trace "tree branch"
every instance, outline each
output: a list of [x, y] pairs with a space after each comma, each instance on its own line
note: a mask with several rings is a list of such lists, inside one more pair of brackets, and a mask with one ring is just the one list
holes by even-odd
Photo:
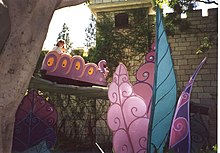
[[2, 0], [3, 3], [6, 7], [8, 4], [8, 0]]
[[78, 5], [82, 3], [89, 1], [87, 0], [62, 0], [61, 2], [56, 9], [60, 9], [65, 7]]
[[214, 4], [218, 5], [219, 4], [215, 1], [211, 1], [207, 0], [209, 1], [199, 0], [197, 1], [200, 2], [207, 4]]

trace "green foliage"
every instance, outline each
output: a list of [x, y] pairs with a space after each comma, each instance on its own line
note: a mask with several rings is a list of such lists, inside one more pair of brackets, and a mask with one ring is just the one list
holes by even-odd
[[113, 22], [111, 19], [104, 15], [102, 20], [98, 22], [97, 23], [97, 27], [99, 32], [96, 39], [96, 47], [92, 48], [89, 49], [89, 57], [88, 55], [89, 60], [96, 63], [102, 59], [103, 59], [107, 60], [108, 64], [108, 67], [113, 67], [118, 64], [118, 61], [121, 61], [120, 58], [122, 55], [122, 53], [120, 49], [117, 50], [116, 45], [113, 45], [114, 42], [116, 42], [116, 39], [112, 31], [113, 31]]
[[91, 21], [89, 25], [85, 30], [86, 36], [86, 43], [84, 45], [88, 48], [94, 47], [96, 43], [96, 20], [93, 14], [92, 13], [90, 20]]
[[178, 14], [174, 12], [175, 13], [166, 14], [168, 15], [164, 18], [165, 28], [168, 36], [169, 35], [174, 35], [175, 31], [176, 31], [176, 27], [182, 32], [183, 32], [188, 30], [190, 26], [190, 22], [186, 21], [188, 20], [182, 19], [180, 18], [180, 14], [179, 16]]
[[190, 28], [190, 24], [187, 20], [181, 19], [181, 14], [184, 13], [190, 13], [193, 9], [195, 6], [195, 5], [194, 1], [188, 0], [183, 1], [173, 0], [168, 3], [168, 6], [174, 10], [175, 11], [171, 14], [168, 14], [165, 19], [165, 26], [168, 35], [173, 35], [175, 31], [174, 27], [178, 27], [179, 30], [183, 32]]
[[165, 4], [169, 4], [169, 1], [167, 0], [154, 0], [154, 4], [157, 5], [159, 5], [160, 8], [162, 8], [162, 5]]
[[76, 49], [71, 53], [75, 53], [71, 56], [75, 55], [78, 55], [83, 56], [83, 51], [78, 49]]
[[217, 144], [216, 144], [212, 147], [213, 149], [213, 151], [217, 152], [218, 148], [217, 150]]
[[137, 54], [141, 53], [145, 53], [147, 48], [148, 36], [147, 38], [148, 32], [148, 25], [147, 21], [148, 21], [146, 17], [147, 13], [146, 9], [140, 9], [136, 10], [132, 10], [127, 12], [125, 12], [134, 18], [130, 22], [127, 28], [121, 28], [115, 27], [114, 19], [112, 18], [108, 15], [104, 13], [100, 14], [100, 18], [96, 23], [97, 32], [96, 37], [96, 46], [92, 48], [89, 49], [89, 57], [88, 55], [89, 61], [91, 61], [97, 63], [99, 60], [104, 59], [107, 61], [108, 68], [110, 69], [110, 75], [109, 73], [110, 78], [112, 76], [112, 72], [114, 72], [117, 65], [125, 59], [128, 59], [128, 57], [132, 57], [133, 52]]
[[73, 44], [70, 40], [69, 33], [69, 29], [67, 25], [66, 24], [65, 22], [63, 25], [63, 29], [62, 30], [58, 35], [57, 42], [60, 38], [61, 39], [65, 40], [65, 45], [68, 53], [70, 53], [72, 48], [72, 44]]
[[41, 76], [40, 71], [43, 61], [44, 58], [47, 53], [47, 51], [41, 51], [40, 55], [38, 59], [37, 66], [36, 64], [35, 70], [33, 75], [36, 77], [40, 77]]
[[197, 152], [200, 153], [217, 153], [217, 145], [216, 145], [211, 148], [207, 147], [206, 149], [202, 149], [199, 151]]
[[[217, 153], [217, 145], [216, 145], [211, 148], [208, 147], [204, 149], [200, 149], [199, 151], [194, 151], [192, 152], [199, 153]], [[175, 153], [171, 148], [170, 150], [164, 152], [167, 153]]]
[[172, 150], [169, 150], [168, 153], [176, 153]]
[[155, 4], [155, 5], [159, 5], [161, 9], [163, 7], [161, 6], [165, 4], [167, 5], [174, 10], [174, 12], [178, 14], [179, 16], [182, 13], [190, 12], [195, 8], [197, 7], [199, 1], [200, 2], [207, 4], [214, 4], [218, 5], [217, 1], [215, 0], [206, 0], [200, 1], [202, 0], [195, 0], [197, 1], [193, 0], [153, 0]]
[[[171, 14], [167, 14], [167, 16], [165, 18], [165, 28], [168, 35], [173, 35], [176, 30], [180, 30], [181, 32], [185, 31], [190, 28], [190, 22], [186, 20], [180, 18], [182, 13], [186, 13], [187, 15], [191, 13], [193, 9], [195, 9], [197, 6], [197, 2], [202, 2], [208, 5], [212, 3], [218, 5], [214, 0], [206, 0], [202, 1], [198, 0], [199, 1], [191, 0], [154, 0], [155, 6], [158, 5], [161, 9], [163, 4], [164, 5], [166, 5], [173, 9], [173, 13]], [[177, 27], [177, 29], [176, 28], [174, 27]]]
[[212, 48], [213, 43], [211, 42], [210, 38], [206, 37], [204, 37], [202, 41], [202, 43], [198, 49], [197, 48], [196, 54], [200, 54], [205, 52]]

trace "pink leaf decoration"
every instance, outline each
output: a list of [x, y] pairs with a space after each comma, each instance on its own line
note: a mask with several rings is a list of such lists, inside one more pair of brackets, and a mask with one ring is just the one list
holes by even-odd
[[[124, 122], [120, 119], [124, 117], [123, 116], [121, 109], [121, 106], [116, 104], [115, 104], [111, 106], [110, 107], [108, 113], [107, 120], [112, 122], [108, 122], [108, 125], [113, 132], [114, 132], [120, 129], [125, 129], [125, 127]], [[116, 112], [118, 113], [115, 113]]]
[[146, 54], [145, 60], [146, 60], [144, 64], [141, 65], [137, 71], [136, 76], [137, 81], [133, 87], [134, 90], [136, 94], [137, 94], [143, 98], [146, 104], [148, 109], [147, 112], [148, 118], [150, 118], [151, 108], [151, 101], [153, 93], [154, 74], [155, 53], [155, 40], [151, 47], [151, 51], [150, 52]]
[[133, 90], [132, 86], [128, 80], [128, 75], [126, 67], [122, 64], [119, 64], [113, 77], [113, 80], [109, 87], [108, 96], [111, 103], [107, 115], [107, 119], [109, 128], [113, 131], [113, 147], [115, 152], [117, 153], [130, 152], [135, 153], [146, 152], [148, 126], [149, 120], [147, 117], [147, 106], [143, 98], [136, 94]]
[[[134, 144], [134, 148], [135, 152], [141, 153], [142, 152], [146, 153], [147, 136], [147, 131], [149, 130], [144, 130], [144, 129], [148, 129], [149, 119], [147, 122], [146, 118], [138, 118], [137, 120], [130, 125], [130, 129], [129, 132], [130, 136], [132, 139], [132, 144]], [[139, 129], [137, 132], [136, 129]], [[140, 129], [141, 127], [142, 129]], [[138, 142], [140, 143], [137, 143]]]
[[[113, 138], [113, 147], [115, 152], [118, 153], [129, 153], [133, 152], [132, 146], [130, 140], [129, 142], [129, 137], [127, 132], [123, 129], [118, 130], [114, 135]], [[122, 140], [124, 141], [121, 141]]]
[[135, 95], [133, 96], [132, 96], [125, 100], [124, 104], [122, 108], [122, 109], [126, 123], [128, 124], [126, 125], [129, 125], [135, 120], [138, 118], [145, 117], [147, 111], [146, 107], [147, 108], [145, 103], [144, 103], [143, 99]]

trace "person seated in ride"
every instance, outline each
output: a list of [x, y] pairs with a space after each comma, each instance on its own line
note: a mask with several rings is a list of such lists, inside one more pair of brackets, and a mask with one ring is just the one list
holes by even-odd
[[61, 39], [57, 42], [56, 46], [51, 50], [56, 51], [61, 54], [61, 53], [65, 53], [66, 51], [66, 49], [64, 47], [65, 41]]

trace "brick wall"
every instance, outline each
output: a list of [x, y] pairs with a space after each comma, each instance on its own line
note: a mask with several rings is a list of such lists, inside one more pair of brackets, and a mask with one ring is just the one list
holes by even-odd
[[[185, 20], [189, 21], [190, 27], [186, 31], [182, 32], [176, 28], [177, 30], [173, 36], [169, 36], [168, 39], [172, 51], [172, 55], [177, 82], [178, 92], [178, 97], [184, 88], [193, 73], [204, 57], [207, 57], [207, 61], [203, 66], [196, 78], [192, 91], [191, 98], [191, 103], [196, 103], [209, 108], [208, 124], [209, 137], [210, 145], [213, 145], [217, 143], [217, 92], [217, 70], [218, 48], [218, 22], [217, 18], [218, 14], [218, 9], [209, 9], [208, 12], [208, 16], [204, 17], [202, 15], [202, 11], [200, 10], [193, 11], [191, 14], [189, 14]], [[124, 61], [126, 65], [130, 65], [127, 68], [129, 72], [130, 80], [133, 84], [135, 81], [135, 75], [138, 68], [141, 65], [139, 64], [144, 62], [144, 54], [136, 55], [128, 50], [127, 53], [132, 55], [131, 59], [127, 59]], [[198, 49], [203, 42], [205, 37], [210, 39], [212, 43], [212, 48], [207, 51], [197, 55], [196, 53]], [[149, 15], [149, 23], [154, 23], [155, 21], [155, 17]], [[149, 24], [149, 28], [155, 28], [150, 24]], [[151, 29], [153, 31], [155, 30]]]
[[[191, 103], [197, 103], [201, 105], [209, 108], [209, 113], [208, 126], [210, 146], [217, 143], [217, 85], [217, 76], [218, 42], [218, 9], [209, 9], [208, 12], [208, 16], [202, 18], [202, 11], [200, 10], [193, 11], [191, 14], [189, 14], [185, 20], [189, 21], [190, 25], [189, 29], [184, 32], [177, 30], [173, 36], [169, 36], [168, 39], [172, 51], [172, 55], [177, 82], [178, 90], [178, 96], [184, 88], [192, 74], [204, 57], [207, 57], [207, 60], [200, 71], [196, 79], [192, 90], [191, 99]], [[205, 36], [210, 39], [212, 43], [212, 48], [207, 51], [197, 55], [196, 53], [198, 49], [203, 42]], [[152, 17], [149, 18], [152, 19]]]
[[[179, 92], [183, 90], [190, 77], [201, 61], [205, 56], [208, 59], [199, 73], [195, 81], [194, 86], [192, 90], [191, 101], [195, 103], [199, 103], [209, 108], [209, 119], [208, 126], [210, 137], [210, 141], [213, 146], [217, 142], [216, 138], [217, 130], [217, 73], [218, 45], [218, 30], [217, 32], [218, 24], [217, 16], [218, 10], [216, 9], [212, 9], [208, 11], [208, 16], [202, 18], [202, 14], [201, 10], [197, 10], [192, 12], [186, 19], [190, 22], [190, 28], [185, 32], [176, 32], [174, 36], [169, 36], [169, 42], [172, 50], [172, 54]], [[197, 50], [203, 42], [204, 36], [212, 40], [212, 48], [205, 52], [201, 54], [197, 55], [196, 52]]]
[[[185, 20], [188, 20], [190, 23], [190, 27], [187, 31], [183, 32], [177, 30], [173, 36], [169, 36], [168, 39], [172, 51], [172, 55], [177, 82], [178, 90], [178, 97], [197, 67], [203, 59], [205, 57], [207, 57], [207, 60], [200, 71], [195, 81], [192, 92], [191, 97], [191, 103], [196, 103], [204, 106], [209, 108], [208, 122], [209, 140], [211, 144], [209, 145], [213, 145], [217, 143], [217, 77], [218, 41], [218, 9], [210, 9], [208, 12], [208, 16], [202, 18], [202, 11], [200, 10], [193, 11]], [[125, 59], [124, 64], [129, 66], [127, 68], [129, 72], [130, 80], [133, 84], [135, 81], [135, 75], [138, 68], [140, 64], [144, 62], [144, 55], [136, 55], [128, 50], [126, 50], [125, 53], [132, 55], [131, 59]], [[197, 50], [203, 42], [204, 36], [212, 40], [212, 48], [205, 52], [201, 54], [196, 54]], [[153, 23], [155, 22], [155, 17], [149, 15], [149, 23]], [[154, 31], [153, 27], [149, 24], [149, 28], [152, 28], [152, 31]]]
[[[218, 18], [217, 20], [218, 13], [218, 9], [209, 9], [208, 12], [208, 16], [202, 17], [202, 10], [197, 10], [188, 15], [185, 20], [189, 21], [190, 26], [186, 31], [182, 32], [177, 29], [177, 30], [173, 36], [168, 36], [168, 40], [170, 44], [174, 66], [177, 81], [178, 93], [178, 98], [193, 73], [204, 57], [207, 57], [206, 63], [205, 63], [197, 76], [192, 90], [191, 99], [191, 103], [196, 103], [205, 107], [208, 107], [209, 109], [208, 123], [206, 123], [208, 127], [210, 145], [213, 145], [217, 143], [217, 77], [218, 41]], [[132, 57], [132, 61], [130, 61], [130, 68], [128, 68], [130, 77], [130, 80], [133, 84], [135, 81], [135, 77], [136, 71], [141, 63], [145, 60], [143, 54], [138, 58], [135, 56]], [[196, 54], [197, 50], [203, 43], [205, 37], [210, 39], [212, 43], [212, 48], [207, 51], [200, 54]], [[155, 22], [155, 16], [150, 16], [149, 19], [151, 24]]]

